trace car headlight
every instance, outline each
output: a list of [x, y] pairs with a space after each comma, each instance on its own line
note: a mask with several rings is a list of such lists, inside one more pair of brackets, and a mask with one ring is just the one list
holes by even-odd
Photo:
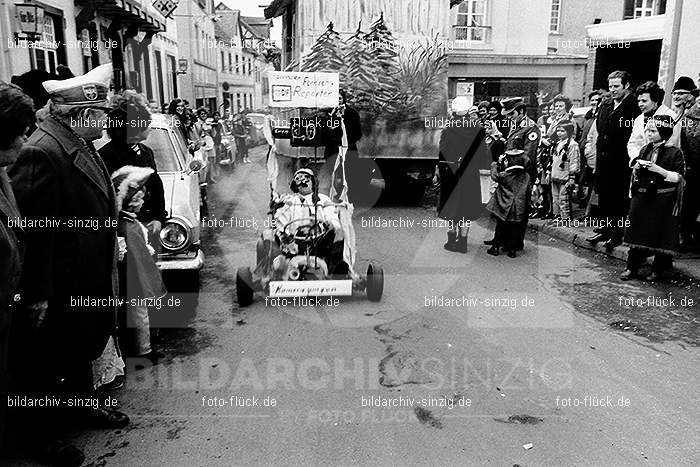
[[160, 241], [164, 248], [171, 251], [179, 251], [184, 249], [189, 245], [191, 237], [190, 229], [182, 219], [172, 218], [166, 222], [164, 227], [160, 230]]

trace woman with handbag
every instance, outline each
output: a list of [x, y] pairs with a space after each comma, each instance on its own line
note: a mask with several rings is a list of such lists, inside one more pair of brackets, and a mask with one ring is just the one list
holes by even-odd
[[684, 187], [685, 163], [682, 150], [666, 143], [673, 133], [673, 119], [666, 115], [656, 115], [648, 120], [645, 130], [645, 135], [650, 142], [641, 151], [638, 157], [631, 162], [633, 169], [631, 188], [631, 203], [624, 236], [624, 243], [630, 247], [626, 269], [620, 276], [621, 280], [629, 280], [638, 276], [638, 270], [648, 256], [654, 255], [652, 271], [645, 279], [649, 281], [656, 281], [672, 268], [672, 257], [677, 253], [679, 246], [679, 217]]

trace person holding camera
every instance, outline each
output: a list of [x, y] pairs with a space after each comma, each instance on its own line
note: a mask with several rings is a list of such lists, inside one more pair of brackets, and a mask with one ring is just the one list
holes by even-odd
[[679, 220], [685, 173], [685, 160], [682, 152], [679, 148], [666, 144], [673, 134], [674, 121], [669, 115], [655, 115], [646, 123], [645, 136], [649, 142], [632, 162], [631, 204], [624, 236], [624, 243], [630, 247], [626, 269], [620, 276], [621, 280], [629, 280], [638, 276], [638, 270], [648, 256], [654, 255], [652, 271], [646, 278], [647, 281], [658, 281], [672, 266], [672, 257], [677, 253], [679, 246]]

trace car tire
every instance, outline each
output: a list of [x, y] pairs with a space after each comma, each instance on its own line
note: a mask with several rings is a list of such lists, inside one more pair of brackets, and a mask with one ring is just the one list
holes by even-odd
[[381, 266], [370, 263], [367, 269], [366, 284], [367, 299], [373, 302], [377, 302], [381, 300], [383, 294], [384, 282], [383, 268]]
[[240, 307], [247, 307], [253, 303], [253, 297], [254, 293], [252, 273], [249, 267], [238, 268], [236, 276], [236, 290], [237, 300]]

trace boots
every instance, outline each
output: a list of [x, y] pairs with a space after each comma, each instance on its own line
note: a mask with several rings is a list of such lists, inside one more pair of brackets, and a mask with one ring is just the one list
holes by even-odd
[[448, 231], [447, 234], [448, 239], [446, 243], [444, 245], [444, 249], [448, 250], [453, 252], [456, 251], [457, 241], [457, 233], [453, 231]]
[[461, 253], [467, 253], [468, 247], [467, 237], [461, 235], [457, 237], [456, 246], [454, 251]]

